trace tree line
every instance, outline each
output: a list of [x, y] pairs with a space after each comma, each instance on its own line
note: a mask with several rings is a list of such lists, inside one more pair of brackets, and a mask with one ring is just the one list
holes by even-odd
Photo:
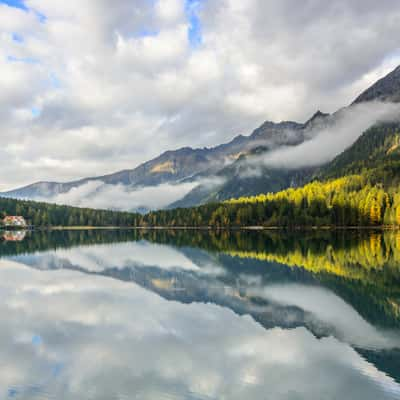
[[81, 208], [40, 202], [10, 199], [11, 198], [0, 198], [0, 215], [1, 221], [5, 216], [12, 215], [19, 215], [24, 217], [29, 225], [38, 227], [59, 226], [118, 226], [125, 227], [134, 225], [137, 215], [133, 213], [108, 210], [100, 210], [85, 208]]

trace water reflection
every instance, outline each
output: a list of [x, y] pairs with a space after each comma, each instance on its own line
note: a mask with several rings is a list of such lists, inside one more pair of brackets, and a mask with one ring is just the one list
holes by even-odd
[[4, 231], [2, 235], [2, 237], [4, 241], [19, 242], [23, 241], [25, 239], [26, 235], [27, 232], [24, 230], [16, 230], [14, 231]]
[[[252, 399], [391, 399], [400, 398], [399, 275], [396, 251], [396, 234], [380, 238], [385, 257], [382, 263], [363, 263], [360, 250], [376, 240], [364, 235], [348, 238], [323, 235], [294, 237], [255, 233], [237, 234], [197, 232], [126, 232], [76, 232], [32, 233], [22, 242], [3, 242], [0, 247], [3, 257], [0, 261], [0, 315], [2, 326], [0, 337], [0, 398], [34, 398], [147, 399], [162, 398], [197, 399], [207, 398]], [[325, 264], [311, 261], [313, 256], [324, 260]], [[363, 258], [371, 261], [371, 255], [364, 253]]]

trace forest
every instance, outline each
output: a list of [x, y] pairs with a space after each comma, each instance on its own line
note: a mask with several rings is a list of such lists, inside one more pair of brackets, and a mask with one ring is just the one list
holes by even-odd
[[0, 218], [2, 219], [8, 215], [19, 215], [24, 217], [29, 225], [37, 227], [62, 226], [132, 226], [138, 215], [128, 212], [120, 212], [108, 210], [98, 210], [86, 208], [80, 208], [61, 205], [29, 201], [11, 199], [7, 198], [0, 198]]
[[[387, 187], [382, 183], [377, 183], [378, 177], [375, 171], [368, 170], [359, 175], [353, 175], [324, 182], [315, 181], [300, 188], [291, 188], [280, 192], [228, 200], [219, 204], [209, 204], [193, 208], [169, 210], [153, 212], [139, 218], [136, 225], [150, 226], [154, 225], [169, 226], [208, 226], [220, 228], [225, 227], [257, 226], [272, 227], [285, 227], [290, 228], [312, 226], [352, 226], [356, 227], [365, 226], [400, 226], [400, 194], [395, 188]], [[397, 173], [398, 165], [387, 165], [384, 172], [388, 175]]]

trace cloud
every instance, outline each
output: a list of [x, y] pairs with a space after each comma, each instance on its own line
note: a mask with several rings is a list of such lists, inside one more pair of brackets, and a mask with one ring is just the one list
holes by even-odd
[[51, 251], [42, 252], [34, 257], [27, 256], [20, 261], [32, 267], [42, 270], [70, 269], [78, 268], [87, 272], [104, 273], [111, 269], [118, 269], [123, 270], [128, 268], [132, 270], [149, 268], [158, 269], [162, 271], [173, 271], [195, 273], [199, 276], [213, 276], [224, 275], [226, 271], [221, 264], [216, 264], [214, 259], [209, 254], [204, 253], [200, 259], [194, 259], [178, 249], [172, 246], [152, 243], [142, 240], [142, 241], [123, 243], [114, 243], [110, 245], [82, 246], [69, 249], [58, 249], [56, 254]]
[[188, 271], [196, 271], [200, 272], [201, 268], [182, 253], [172, 247], [158, 244], [151, 244], [147, 242], [141, 241], [140, 242], [120, 243], [115, 243], [111, 245], [105, 245], [74, 248], [65, 250], [61, 249], [57, 250], [57, 254], [50, 252], [46, 252], [35, 258], [33, 264], [35, 268], [46, 269], [51, 269], [62, 268], [68, 266], [73, 266], [78, 267], [90, 272], [103, 272], [111, 268], [119, 268], [117, 269], [132, 268], [156, 267], [165, 270], [171, 270], [176, 269]]
[[367, 129], [376, 123], [387, 121], [398, 121], [400, 118], [400, 105], [391, 103], [371, 102], [372, 103], [358, 104], [341, 110], [327, 118], [327, 124], [307, 132], [308, 136], [304, 142], [296, 146], [285, 146], [254, 159], [250, 159], [248, 163], [249, 169], [243, 172], [249, 176], [258, 174], [258, 166], [263, 165], [268, 167], [297, 168], [316, 166], [321, 165], [332, 160], [336, 156], [352, 145]]
[[183, 197], [199, 184], [198, 182], [192, 182], [171, 184], [167, 183], [154, 186], [150, 186], [133, 189], [120, 184], [116, 185], [106, 184], [100, 181], [89, 181], [89, 182], [69, 190], [68, 192], [59, 194], [50, 198], [42, 198], [37, 200], [49, 201], [59, 204], [81, 207], [88, 207], [102, 209], [129, 210], [146, 209], [158, 209], [163, 208]]
[[[295, 0], [269, 1], [254, 0], [186, 1], [170, 0], [115, 0], [111, 6], [108, 0], [68, 0], [25, 0], [26, 10], [0, 4], [0, 115], [2, 122], [1, 189], [9, 189], [40, 180], [67, 180], [103, 174], [134, 167], [166, 150], [188, 145], [198, 147], [214, 145], [228, 140], [238, 133], [248, 133], [266, 119], [274, 120], [291, 119], [304, 120], [318, 108], [331, 112], [348, 103], [362, 90], [399, 63], [400, 7], [397, 0], [373, 1], [341, 0], [322, 5], [319, 0], [310, 0], [300, 8]], [[9, 60], [38, 60], [34, 64]], [[45, 160], [50, 158], [56, 161], [51, 167]], [[41, 110], [40, 115], [32, 115], [32, 110]], [[25, 40], [15, 42], [16, 34]]]
[[[92, 180], [78, 186], [71, 188], [68, 192], [47, 196], [37, 196], [31, 197], [28, 199], [39, 201], [50, 202], [58, 204], [80, 207], [85, 207], [101, 209], [108, 209], [128, 211], [140, 211], [161, 209], [181, 199], [187, 194], [195, 188], [199, 186], [208, 190], [222, 185], [225, 179], [218, 177], [208, 177], [184, 182], [167, 183], [151, 186], [131, 187], [120, 184], [105, 184], [99, 180]], [[47, 159], [42, 161], [53, 165], [57, 163], [57, 160], [51, 159]]]

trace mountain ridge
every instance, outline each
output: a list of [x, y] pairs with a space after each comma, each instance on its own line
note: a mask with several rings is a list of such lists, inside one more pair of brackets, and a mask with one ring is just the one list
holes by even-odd
[[385, 76], [377, 81], [371, 86], [363, 92], [354, 100], [352, 104], [358, 104], [356, 103], [366, 102], [374, 100], [397, 102], [400, 102], [400, 65], [395, 69]]

